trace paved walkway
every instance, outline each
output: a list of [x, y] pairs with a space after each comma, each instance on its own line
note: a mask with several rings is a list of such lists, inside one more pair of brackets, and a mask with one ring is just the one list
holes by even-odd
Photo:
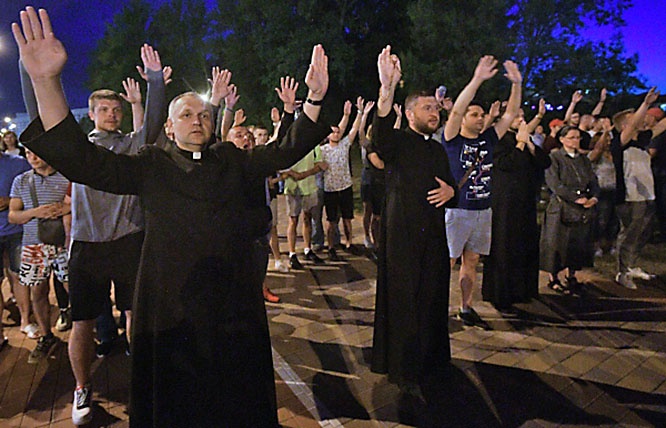
[[[375, 266], [366, 256], [341, 253], [346, 261], [317, 266], [304, 262], [306, 270], [282, 274], [270, 269], [268, 279], [271, 289], [283, 298], [280, 304], [267, 304], [275, 365], [279, 418], [283, 427], [392, 427], [415, 426], [444, 427], [477, 427], [666, 426], [666, 273], [635, 291], [627, 290], [591, 271], [584, 272], [590, 294], [584, 298], [555, 295], [545, 287], [545, 276], [541, 278], [541, 297], [529, 304], [519, 305], [519, 316], [505, 318], [486, 303], [479, 303], [476, 310], [492, 325], [490, 331], [464, 327], [452, 317], [449, 324], [454, 366], [450, 372], [439, 374], [425, 392], [429, 404], [425, 407], [401, 398], [398, 389], [382, 376], [369, 372], [375, 288]], [[0, 427], [70, 427], [71, 397], [74, 384], [64, 342], [46, 362], [34, 367], [26, 364], [27, 355], [36, 343], [23, 337], [16, 326], [4, 329], [11, 346], [0, 353]], [[109, 357], [95, 362], [95, 418], [90, 427], [126, 427], [128, 360], [119, 346]], [[354, 220], [356, 242], [362, 242], [361, 219]], [[286, 248], [283, 217], [279, 225], [283, 252]], [[451, 288], [451, 305], [459, 301], [459, 289]], [[14, 323], [6, 310], [3, 319], [6, 326]], [[58, 335], [66, 342], [68, 333]]]

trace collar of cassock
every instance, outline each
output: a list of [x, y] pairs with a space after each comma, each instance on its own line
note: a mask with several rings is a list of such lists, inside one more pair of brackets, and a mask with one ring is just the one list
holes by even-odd
[[200, 152], [192, 152], [184, 150], [178, 147], [176, 143], [172, 141], [172, 147], [174, 151], [184, 158], [189, 160], [196, 161], [200, 161], [208, 156], [208, 150], [206, 149]]
[[431, 139], [432, 135], [427, 135], [421, 134], [417, 132], [410, 128], [407, 128], [407, 132], [420, 137], [427, 141]]
[[113, 137], [122, 137], [123, 133], [119, 130], [112, 132], [105, 131], [101, 130], [93, 129], [88, 135], [89, 139], [92, 140], [102, 139], [110, 136]]

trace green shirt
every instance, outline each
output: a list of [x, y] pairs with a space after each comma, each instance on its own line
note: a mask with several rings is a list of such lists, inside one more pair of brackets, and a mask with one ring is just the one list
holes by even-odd
[[[318, 189], [316, 182], [315, 175], [312, 175], [302, 180], [297, 181], [292, 178], [287, 178], [285, 181], [285, 194], [290, 195], [308, 195], [316, 193]], [[301, 160], [291, 167], [291, 169], [297, 172], [303, 172], [314, 168], [315, 164], [322, 161], [321, 151], [319, 146], [317, 146]]]

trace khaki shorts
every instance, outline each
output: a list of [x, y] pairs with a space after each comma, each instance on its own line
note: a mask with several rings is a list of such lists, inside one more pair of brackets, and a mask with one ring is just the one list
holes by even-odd
[[318, 196], [316, 192], [308, 195], [291, 195], [287, 194], [286, 197], [288, 213], [289, 217], [298, 217], [302, 211], [310, 212], [314, 208], [318, 205]]
[[478, 254], [485, 255], [489, 255], [491, 244], [492, 210], [490, 208], [483, 210], [446, 209], [446, 229], [450, 258], [457, 258], [461, 256], [464, 250], [471, 251]]

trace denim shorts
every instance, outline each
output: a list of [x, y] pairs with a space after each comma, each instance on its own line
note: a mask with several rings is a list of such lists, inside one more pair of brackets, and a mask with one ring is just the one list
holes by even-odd
[[491, 244], [492, 210], [489, 208], [482, 210], [450, 209], [446, 209], [446, 228], [448, 245], [451, 258], [457, 258], [461, 256], [464, 250], [470, 251], [482, 255], [489, 255]]

